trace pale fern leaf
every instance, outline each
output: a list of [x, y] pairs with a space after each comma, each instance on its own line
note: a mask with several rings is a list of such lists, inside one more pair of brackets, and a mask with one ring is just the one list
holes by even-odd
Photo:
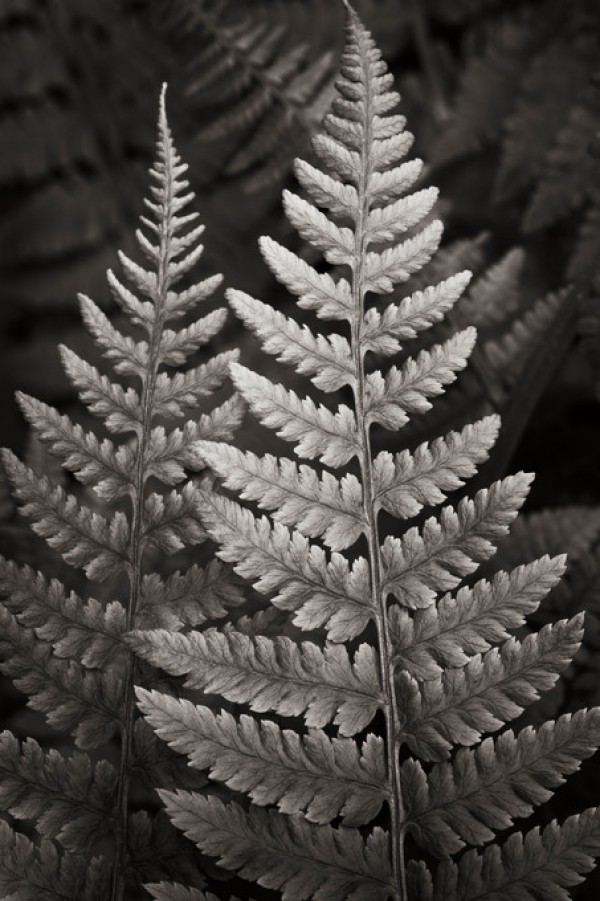
[[61, 347], [60, 350], [64, 368], [71, 382], [79, 391], [79, 397], [88, 407], [92, 413], [102, 417], [108, 430], [115, 433], [139, 432], [142, 414], [140, 398], [136, 390], [130, 387], [125, 389], [119, 384], [111, 382], [107, 375], [101, 375], [97, 369], [83, 360], [66, 347]]
[[371, 647], [361, 644], [352, 661], [343, 645], [331, 644], [322, 649], [307, 641], [300, 645], [281, 635], [272, 640], [263, 636], [252, 637], [232, 630], [225, 633], [210, 629], [204, 632], [182, 635], [160, 630], [131, 634], [130, 643], [145, 659], [175, 675], [187, 675], [186, 685], [210, 693], [217, 693], [236, 703], [247, 703], [256, 712], [272, 711], [284, 716], [304, 715], [308, 727], [321, 728], [331, 721], [337, 725], [342, 735], [353, 735], [365, 728], [373, 718], [380, 704], [381, 690], [375, 655]]
[[260, 248], [265, 261], [277, 279], [299, 298], [298, 305], [304, 309], [314, 309], [320, 318], [350, 320], [352, 315], [352, 301], [349, 282], [342, 277], [336, 281], [329, 273], [320, 273], [299, 257], [270, 238], [263, 236], [260, 240]]
[[496, 831], [501, 831], [511, 826], [515, 819], [530, 816], [535, 807], [550, 798], [554, 789], [565, 781], [565, 776], [577, 770], [581, 761], [592, 755], [600, 742], [600, 709], [563, 715], [555, 722], [545, 722], [538, 731], [529, 725], [516, 736], [509, 730], [494, 740], [488, 737], [474, 750], [460, 749], [450, 763], [436, 764], [426, 776], [416, 760], [403, 763], [403, 784], [410, 813], [411, 830], [421, 845], [443, 856], [448, 856], [461, 850], [466, 845], [482, 845], [492, 840]]
[[546, 901], [569, 901], [571, 895], [566, 889], [581, 882], [584, 875], [592, 870], [600, 849], [600, 813], [598, 808], [590, 808], [582, 814], [570, 817], [560, 825], [554, 820], [542, 830], [537, 827], [524, 834], [518, 833], [512, 835], [502, 844], [492, 846], [481, 853], [470, 851], [463, 855], [459, 863], [441, 863], [435, 874], [432, 901], [443, 901], [449, 897], [464, 901], [532, 901], [542, 898]]
[[227, 351], [213, 357], [210, 361], [192, 369], [170, 376], [163, 372], [157, 376], [154, 393], [152, 411], [154, 416], [164, 416], [177, 417], [183, 415], [186, 408], [197, 406], [200, 399], [211, 394], [223, 384], [228, 374], [228, 368], [231, 361], [237, 359], [238, 351]]
[[373, 462], [374, 497], [377, 506], [387, 511], [397, 518], [409, 518], [416, 515], [423, 507], [437, 505], [447, 497], [447, 493], [461, 487], [467, 479], [474, 475], [478, 465], [485, 461], [498, 433], [499, 427], [499, 417], [490, 416], [472, 425], [465, 426], [461, 432], [452, 432], [443, 438], [419, 445], [412, 453], [405, 450], [393, 456], [388, 452], [381, 452]]
[[212, 339], [224, 326], [228, 312], [224, 309], [217, 309], [188, 326], [177, 331], [170, 329], [165, 329], [161, 335], [160, 348], [160, 355], [163, 365], [180, 366], [184, 364], [188, 356], [195, 353]]
[[108, 318], [90, 298], [84, 295], [79, 296], [82, 319], [106, 358], [112, 362], [116, 372], [126, 375], [137, 375], [147, 367], [149, 356], [149, 349], [146, 341], [135, 341], [129, 336], [125, 336], [114, 327]]
[[391, 636], [395, 653], [401, 668], [421, 681], [439, 677], [444, 667], [463, 667], [471, 656], [488, 650], [492, 645], [509, 637], [511, 631], [521, 626], [527, 615], [535, 612], [541, 600], [555, 587], [565, 570], [565, 556], [552, 559], [546, 557], [515, 569], [511, 573], [500, 572], [489, 582], [481, 579], [471, 587], [462, 587], [455, 596], [445, 595], [436, 604], [411, 612], [396, 603], [389, 610]]
[[278, 523], [271, 524], [266, 517], [257, 518], [248, 510], [224, 497], [207, 494], [202, 507], [202, 521], [211, 537], [221, 545], [219, 556], [227, 562], [233, 562], [235, 570], [241, 576], [254, 579], [254, 588], [264, 593], [277, 592], [271, 599], [272, 604], [282, 609], [295, 611], [294, 622], [302, 628], [313, 629], [326, 626], [331, 640], [341, 641], [361, 634], [373, 615], [369, 586], [369, 566], [363, 557], [357, 558], [352, 565], [339, 553], [332, 554], [330, 560], [318, 545], [312, 544], [297, 530], [291, 531]]
[[435, 221], [428, 225], [417, 235], [381, 252], [371, 251], [366, 255], [365, 266], [365, 288], [376, 293], [391, 293], [397, 283], [407, 281], [411, 274], [421, 269], [429, 260], [438, 248], [442, 232], [441, 222]]
[[50, 444], [53, 453], [60, 457], [65, 468], [73, 472], [77, 479], [84, 484], [93, 484], [97, 494], [107, 500], [113, 500], [127, 493], [131, 485], [131, 472], [133, 461], [133, 451], [126, 445], [116, 448], [108, 438], [98, 439], [93, 432], [85, 432], [81, 426], [72, 422], [66, 415], [62, 415], [55, 409], [29, 396], [18, 392], [17, 399], [24, 414], [43, 442]]
[[475, 657], [462, 669], [449, 669], [436, 679], [424, 682], [419, 686], [406, 675], [399, 675], [399, 679], [406, 688], [404, 700], [406, 707], [406, 741], [417, 756], [427, 760], [440, 760], [445, 758], [454, 745], [470, 746], [476, 743], [483, 733], [495, 731], [520, 714], [525, 707], [554, 685], [560, 673], [570, 662], [581, 642], [583, 617], [579, 616], [544, 627], [538, 634], [529, 635], [521, 642], [513, 638], [503, 644], [500, 649], [495, 648]]
[[442, 508], [439, 518], [430, 517], [420, 530], [413, 526], [400, 539], [388, 535], [382, 547], [382, 557], [384, 568], [384, 589], [404, 605], [413, 609], [427, 607], [433, 602], [436, 592], [449, 590], [457, 586], [464, 576], [474, 571], [478, 563], [490, 557], [494, 551], [493, 542], [504, 535], [526, 497], [532, 478], [529, 474], [520, 473], [495, 483], [490, 488], [479, 491], [473, 499], [462, 499], [456, 509], [449, 507]]
[[345, 405], [340, 405], [335, 414], [323, 405], [316, 405], [309, 396], [301, 400], [295, 393], [236, 363], [231, 365], [231, 376], [236, 387], [260, 421], [266, 426], [277, 430], [277, 436], [294, 443], [298, 454], [309, 459], [319, 458], [328, 466], [341, 466], [354, 456], [358, 449], [357, 427], [353, 411]]
[[259, 723], [247, 714], [238, 719], [225, 711], [215, 715], [212, 710], [156, 692], [137, 690], [138, 706], [158, 735], [177, 751], [188, 756], [191, 765], [210, 772], [211, 779], [226, 783], [231, 789], [248, 794], [253, 802], [261, 806], [276, 804], [280, 811], [287, 814], [303, 812], [312, 823], [328, 823], [340, 815], [345, 826], [358, 826], [367, 823], [377, 815], [387, 795], [382, 741], [371, 734], [361, 748], [351, 739], [329, 739], [322, 730], [313, 729], [302, 737], [267, 720]]
[[365, 529], [361, 487], [357, 478], [349, 474], [338, 480], [325, 471], [320, 478], [311, 467], [297, 464], [286, 458], [278, 459], [269, 454], [261, 458], [250, 452], [243, 452], [223, 443], [199, 442], [197, 446], [198, 452], [214, 472], [220, 476], [225, 487], [237, 492], [242, 499], [257, 501], [261, 508], [275, 511], [272, 518], [284, 525], [293, 526], [309, 537], [323, 536], [325, 543], [333, 550], [339, 551], [353, 544]]
[[283, 201], [286, 214], [291, 223], [299, 232], [302, 237], [323, 252], [326, 259], [333, 264], [349, 264], [353, 258], [354, 244], [354, 238], [351, 229], [338, 226], [314, 206], [290, 191], [285, 190], [283, 194]]
[[232, 307], [240, 319], [257, 335], [265, 351], [277, 356], [278, 361], [294, 365], [298, 373], [310, 376], [315, 386], [326, 392], [334, 391], [345, 385], [353, 385], [355, 381], [350, 346], [345, 338], [335, 334], [328, 338], [321, 335], [315, 336], [306, 325], [301, 327], [293, 320], [263, 303], [240, 291], [229, 290], [227, 296]]
[[303, 160], [297, 158], [294, 165], [294, 170], [299, 182], [310, 194], [319, 205], [324, 206], [332, 212], [344, 217], [355, 218], [358, 208], [358, 194], [355, 187], [344, 183]]
[[275, 812], [252, 809], [247, 812], [235, 802], [225, 804], [215, 797], [205, 797], [187, 792], [163, 792], [161, 797], [173, 822], [205, 852], [217, 857], [222, 866], [236, 869], [245, 878], [254, 880], [265, 887], [281, 890], [283, 901], [345, 901], [384, 901], [389, 896], [390, 880], [386, 833], [377, 828], [364, 840], [358, 830], [314, 825], [299, 817], [285, 817]]
[[422, 350], [417, 357], [408, 360], [400, 370], [394, 366], [384, 376], [378, 371], [368, 374], [366, 381], [367, 403], [365, 413], [369, 422], [374, 421], [391, 430], [396, 430], [405, 425], [409, 418], [408, 414], [425, 412], [432, 407], [428, 397], [434, 397], [442, 393], [445, 386], [456, 380], [456, 373], [464, 369], [477, 337], [473, 329], [466, 329], [430, 351]]
[[371, 307], [364, 313], [363, 344], [364, 348], [378, 354], [391, 355], [396, 354], [401, 348], [400, 342], [415, 338], [419, 332], [442, 320], [460, 297], [471, 277], [471, 273], [467, 271], [457, 274], [433, 286], [407, 296], [398, 304], [388, 304], [381, 312], [375, 307]]

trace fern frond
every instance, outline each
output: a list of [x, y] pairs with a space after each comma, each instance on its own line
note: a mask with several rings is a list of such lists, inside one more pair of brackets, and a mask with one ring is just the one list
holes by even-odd
[[[159, 691], [138, 690], [139, 706], [158, 735], [211, 779], [247, 796], [242, 803], [188, 789], [161, 792], [168, 816], [200, 849], [248, 880], [279, 891], [290, 901], [391, 901], [527, 898], [528, 885], [545, 887], [554, 874], [554, 858], [535, 837], [510, 836], [504, 847], [515, 849], [515, 866], [494, 847], [442, 865], [432, 877], [424, 860], [484, 844], [542, 803], [599, 741], [598, 709], [515, 733], [501, 730], [555, 684], [581, 645], [584, 617], [577, 615], [515, 636], [557, 584], [566, 562], [547, 547], [506, 574], [491, 566], [473, 578], [506, 537], [529, 490], [531, 475], [508, 476], [466, 497], [451, 497], [489, 456], [498, 433], [499, 419], [491, 415], [431, 442], [405, 438], [413, 418], [426, 413], [465, 367], [476, 340], [474, 328], [442, 323], [469, 283], [470, 272], [452, 276], [452, 252], [435, 257], [442, 226], [429, 218], [437, 192], [414, 188], [421, 166], [401, 162], [413, 142], [395, 108], [399, 99], [374, 41], [346, 2], [347, 29], [337, 96], [313, 144], [319, 165], [296, 163], [305, 198], [286, 191], [283, 205], [293, 227], [333, 267], [326, 273], [267, 238], [260, 243], [267, 264], [305, 309], [337, 325], [321, 335], [240, 291], [228, 292], [233, 307], [271, 355], [313, 381], [307, 397], [236, 363], [231, 366], [233, 382], [254, 415], [309, 463], [232, 448], [223, 442], [199, 441], [195, 451], [241, 499], [268, 511], [264, 516], [228, 497], [199, 488], [199, 510], [206, 532], [219, 544], [219, 555], [284, 615], [274, 616], [264, 609], [225, 626], [187, 634], [165, 629], [133, 632], [126, 640], [147, 661], [184, 680], [186, 689], [219, 695], [235, 708], [219, 711], [194, 699], [180, 701]], [[516, 250], [474, 288], [469, 301], [482, 303], [480, 321], [498, 336], [521, 312], [513, 294], [523, 255]], [[589, 837], [568, 824], [552, 852], [584, 872], [600, 835], [596, 814], [585, 813]], [[508, 27], [498, 37], [507, 53], [491, 61], [504, 81], [515, 77], [505, 62], [514, 36]], [[434, 325], [433, 338], [413, 355], [399, 346]], [[516, 52], [525, 67], [533, 38], [523, 22]], [[479, 261], [481, 241], [460, 245], [456, 256]], [[399, 432], [402, 450], [394, 456], [386, 448], [390, 431]], [[407, 282], [406, 297], [388, 304], [383, 296]], [[504, 297], [507, 307], [497, 316], [482, 308]], [[377, 358], [403, 354], [383, 373]], [[344, 404], [326, 395], [342, 387]], [[481, 371], [481, 346], [474, 354]]]
[[[0, 559], [0, 586], [6, 598], [0, 609], [6, 658], [1, 667], [53, 728], [71, 735], [81, 749], [99, 749], [95, 770], [86, 755], [44, 755], [36, 745], [5, 739], [7, 811], [31, 822], [41, 836], [50, 836], [59, 847], [85, 852], [100, 834], [111, 884], [102, 883], [101, 901], [123, 901], [126, 882], [172, 876], [168, 857], [181, 861], [176, 830], [168, 825], [170, 849], [146, 862], [140, 843], [161, 845], [161, 828], [130, 814], [130, 783], [170, 771], [166, 764], [150, 760], [135, 724], [134, 679], [137, 665], [123, 635], [133, 628], [151, 625], [179, 629], [218, 617], [243, 600], [238, 587], [220, 562], [158, 575], [151, 563], [207, 540], [200, 518], [198, 487], [186, 480], [186, 471], [204, 469], [194, 446], [201, 438], [228, 440], [241, 420], [241, 402], [234, 397], [177, 429], [174, 422], [224, 383], [237, 352], [223, 352], [199, 364], [196, 354], [224, 324], [227, 311], [220, 309], [178, 327], [172, 326], [219, 286], [222, 276], [212, 276], [194, 285], [190, 276], [204, 249], [198, 241], [204, 229], [186, 209], [193, 198], [167, 122], [163, 88], [159, 109], [157, 151], [147, 212], [136, 235], [146, 265], [119, 254], [127, 285], [109, 272], [109, 284], [125, 315], [127, 331], [120, 331], [88, 296], [79, 297], [83, 320], [112, 373], [108, 376], [66, 347], [60, 351], [66, 372], [84, 402], [115, 438], [99, 438], [49, 406], [21, 393], [19, 403], [36, 434], [88, 490], [68, 492], [5, 451], [2, 459], [19, 501], [34, 530], [74, 568], [83, 569], [90, 580], [105, 584], [89, 598], [33, 570]], [[35, 862], [14, 897], [87, 897], [85, 884], [79, 881], [73, 895], [60, 891], [63, 874], [94, 867], [86, 857], [76, 864], [66, 855], [52, 863], [45, 843], [33, 851], [33, 860], [50, 861], [56, 875], [41, 895], [34, 880]], [[105, 746], [117, 733], [119, 740], [117, 754]]]

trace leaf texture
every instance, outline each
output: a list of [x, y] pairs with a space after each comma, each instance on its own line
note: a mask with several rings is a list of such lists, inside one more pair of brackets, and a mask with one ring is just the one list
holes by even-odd
[[285, 716], [304, 715], [307, 726], [319, 728], [333, 721], [344, 736], [353, 735], [365, 728], [374, 717], [380, 702], [380, 681], [373, 649], [366, 645], [361, 645], [352, 660], [344, 646], [334, 644], [321, 648], [309, 642], [298, 644], [283, 636], [270, 639], [264, 636], [253, 637], [231, 630], [225, 634], [210, 628], [204, 632], [181, 635], [161, 630], [132, 634], [130, 640], [134, 648], [149, 661], [175, 675], [187, 675], [186, 685], [191, 688], [201, 688], [204, 692], [221, 694], [230, 701], [249, 704], [255, 712], [273, 711]]
[[339, 899], [374, 901], [387, 898], [390, 889], [386, 837], [382, 830], [375, 829], [364, 842], [358, 830], [345, 829], [341, 832], [327, 826], [315, 826], [297, 817], [285, 817], [272, 811], [252, 810], [248, 812], [233, 802], [226, 804], [214, 797], [205, 797], [183, 792], [162, 792], [161, 796], [174, 823], [206, 852], [217, 857], [223, 866], [237, 869], [241, 875], [266, 887], [281, 890], [284, 901], [303, 901], [310, 898], [320, 901]]

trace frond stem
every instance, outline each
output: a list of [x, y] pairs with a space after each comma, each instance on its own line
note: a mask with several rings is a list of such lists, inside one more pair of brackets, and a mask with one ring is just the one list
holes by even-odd
[[[366, 384], [363, 345], [363, 326], [365, 306], [364, 268], [367, 246], [365, 226], [370, 207], [369, 186], [371, 162], [370, 150], [373, 138], [370, 116], [367, 112], [362, 142], [362, 169], [358, 186], [358, 213], [356, 222], [352, 282], [352, 291], [354, 308], [351, 326], [351, 345], [356, 378], [354, 396], [360, 448], [359, 459], [363, 492], [363, 508], [367, 530], [368, 555], [371, 574], [371, 593], [378, 639], [378, 647], [383, 694], [386, 729], [387, 772], [390, 795], [389, 803], [391, 824], [390, 836], [392, 857], [393, 901], [408, 901], [403, 841], [404, 807], [401, 788], [399, 755], [400, 731], [392, 655], [390, 645], [387, 604], [383, 589], [378, 518], [374, 493], [370, 426], [365, 412]], [[366, 72], [365, 110], [371, 109], [373, 102], [370, 77]]]
[[[169, 247], [172, 235], [171, 212], [173, 197], [171, 146], [166, 134], [163, 143], [165, 150], [165, 194], [160, 224], [159, 245], [159, 260], [156, 289], [156, 313], [150, 338], [148, 370], [143, 376], [142, 407], [142, 420], [138, 443], [134, 481], [130, 496], [132, 504], [132, 523], [129, 556], [129, 573], [130, 589], [127, 613], [127, 632], [135, 628], [137, 611], [143, 575], [144, 550], [143, 543], [144, 511], [147, 451], [152, 425], [152, 413], [156, 383], [160, 362], [160, 341], [166, 318], [166, 301], [168, 286]], [[125, 876], [127, 860], [127, 834], [129, 810], [129, 775], [132, 759], [135, 706], [134, 684], [135, 654], [129, 650], [127, 658], [124, 693], [124, 721], [118, 783], [117, 806], [117, 826], [115, 838], [115, 859], [112, 879], [110, 901], [123, 901], [125, 889]]]

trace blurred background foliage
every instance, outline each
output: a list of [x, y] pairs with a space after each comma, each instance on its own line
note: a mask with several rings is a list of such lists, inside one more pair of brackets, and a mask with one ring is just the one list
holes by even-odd
[[[480, 338], [469, 370], [430, 415], [398, 435], [398, 447], [410, 445], [496, 409], [504, 416], [500, 442], [479, 480], [483, 485], [509, 469], [528, 468], [538, 473], [525, 519], [500, 551], [492, 566], [516, 565], [545, 553], [571, 552], [568, 575], [543, 609], [540, 622], [589, 609], [586, 645], [564, 688], [545, 701], [553, 713], [600, 701], [600, 271], [600, 6], [596, 0], [356, 0], [355, 6], [373, 32], [395, 76], [418, 154], [426, 160], [424, 180], [440, 187], [438, 210], [446, 225], [444, 250], [404, 293], [468, 267], [476, 273], [473, 285], [443, 328], [452, 331], [468, 321], [477, 324]], [[154, 120], [160, 84], [168, 80], [169, 117], [206, 225], [205, 271], [223, 271], [226, 282], [286, 309], [291, 302], [260, 261], [256, 240], [264, 232], [299, 248], [281, 213], [280, 191], [292, 178], [293, 156], [310, 154], [310, 135], [327, 106], [342, 40], [342, 8], [336, 0], [5, 0], [0, 5], [0, 443], [26, 454], [36, 468], [58, 476], [43, 449], [30, 440], [12, 397], [18, 388], [83, 419], [59, 366], [57, 344], [64, 342], [92, 361], [96, 352], [80, 326], [76, 293], [86, 293], [117, 317], [104, 278], [120, 247], [129, 252], [153, 150]], [[40, 566], [45, 549], [19, 521], [5, 484], [0, 480], [0, 553]], [[553, 806], [553, 816], [576, 809], [578, 790], [600, 801], [600, 764], [595, 759]], [[244, 363], [271, 366], [233, 320], [219, 339], [228, 346], [241, 345]], [[20, 695], [2, 687], [8, 717], [22, 716]], [[598, 879], [577, 897], [597, 898]], [[250, 448], [257, 439], [249, 432], [242, 439]]]

